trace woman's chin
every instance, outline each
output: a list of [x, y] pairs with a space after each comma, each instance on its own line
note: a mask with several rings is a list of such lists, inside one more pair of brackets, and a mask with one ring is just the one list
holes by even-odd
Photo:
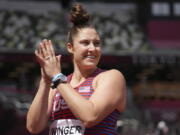
[[97, 67], [97, 64], [93, 63], [87, 63], [89, 64], [85, 64], [82, 66], [86, 69], [92, 69]]

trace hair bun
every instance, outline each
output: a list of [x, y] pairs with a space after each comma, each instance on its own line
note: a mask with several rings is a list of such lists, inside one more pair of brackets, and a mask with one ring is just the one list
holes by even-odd
[[81, 4], [77, 4], [73, 5], [73, 6], [70, 13], [70, 21], [75, 25], [84, 25], [88, 24], [90, 17], [90, 16], [87, 12], [82, 6]]

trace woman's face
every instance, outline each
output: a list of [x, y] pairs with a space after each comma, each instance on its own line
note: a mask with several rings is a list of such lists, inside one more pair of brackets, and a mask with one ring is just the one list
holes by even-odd
[[82, 67], [85, 68], [95, 68], [97, 65], [99, 61], [101, 54], [101, 43], [100, 38], [98, 34], [94, 28], [82, 28], [84, 29], [80, 29], [78, 34], [73, 38], [73, 45], [69, 45], [68, 49], [73, 55], [73, 60], [77, 65]]

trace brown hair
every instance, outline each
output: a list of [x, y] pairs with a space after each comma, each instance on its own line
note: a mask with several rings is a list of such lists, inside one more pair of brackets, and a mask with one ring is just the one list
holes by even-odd
[[89, 24], [90, 16], [87, 11], [83, 8], [81, 4], [77, 3], [73, 5], [71, 10], [70, 13], [70, 20], [73, 24], [73, 25], [68, 34], [68, 41], [69, 43], [73, 43], [73, 38], [77, 33], [78, 35], [78, 30], [84, 28], [89, 27], [93, 27]]

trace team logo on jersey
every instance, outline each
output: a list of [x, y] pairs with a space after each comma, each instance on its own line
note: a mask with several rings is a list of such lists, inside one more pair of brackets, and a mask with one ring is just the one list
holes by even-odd
[[65, 101], [58, 92], [55, 96], [55, 98], [53, 104], [53, 112], [55, 112], [59, 111], [63, 109], [67, 109], [68, 107]]

